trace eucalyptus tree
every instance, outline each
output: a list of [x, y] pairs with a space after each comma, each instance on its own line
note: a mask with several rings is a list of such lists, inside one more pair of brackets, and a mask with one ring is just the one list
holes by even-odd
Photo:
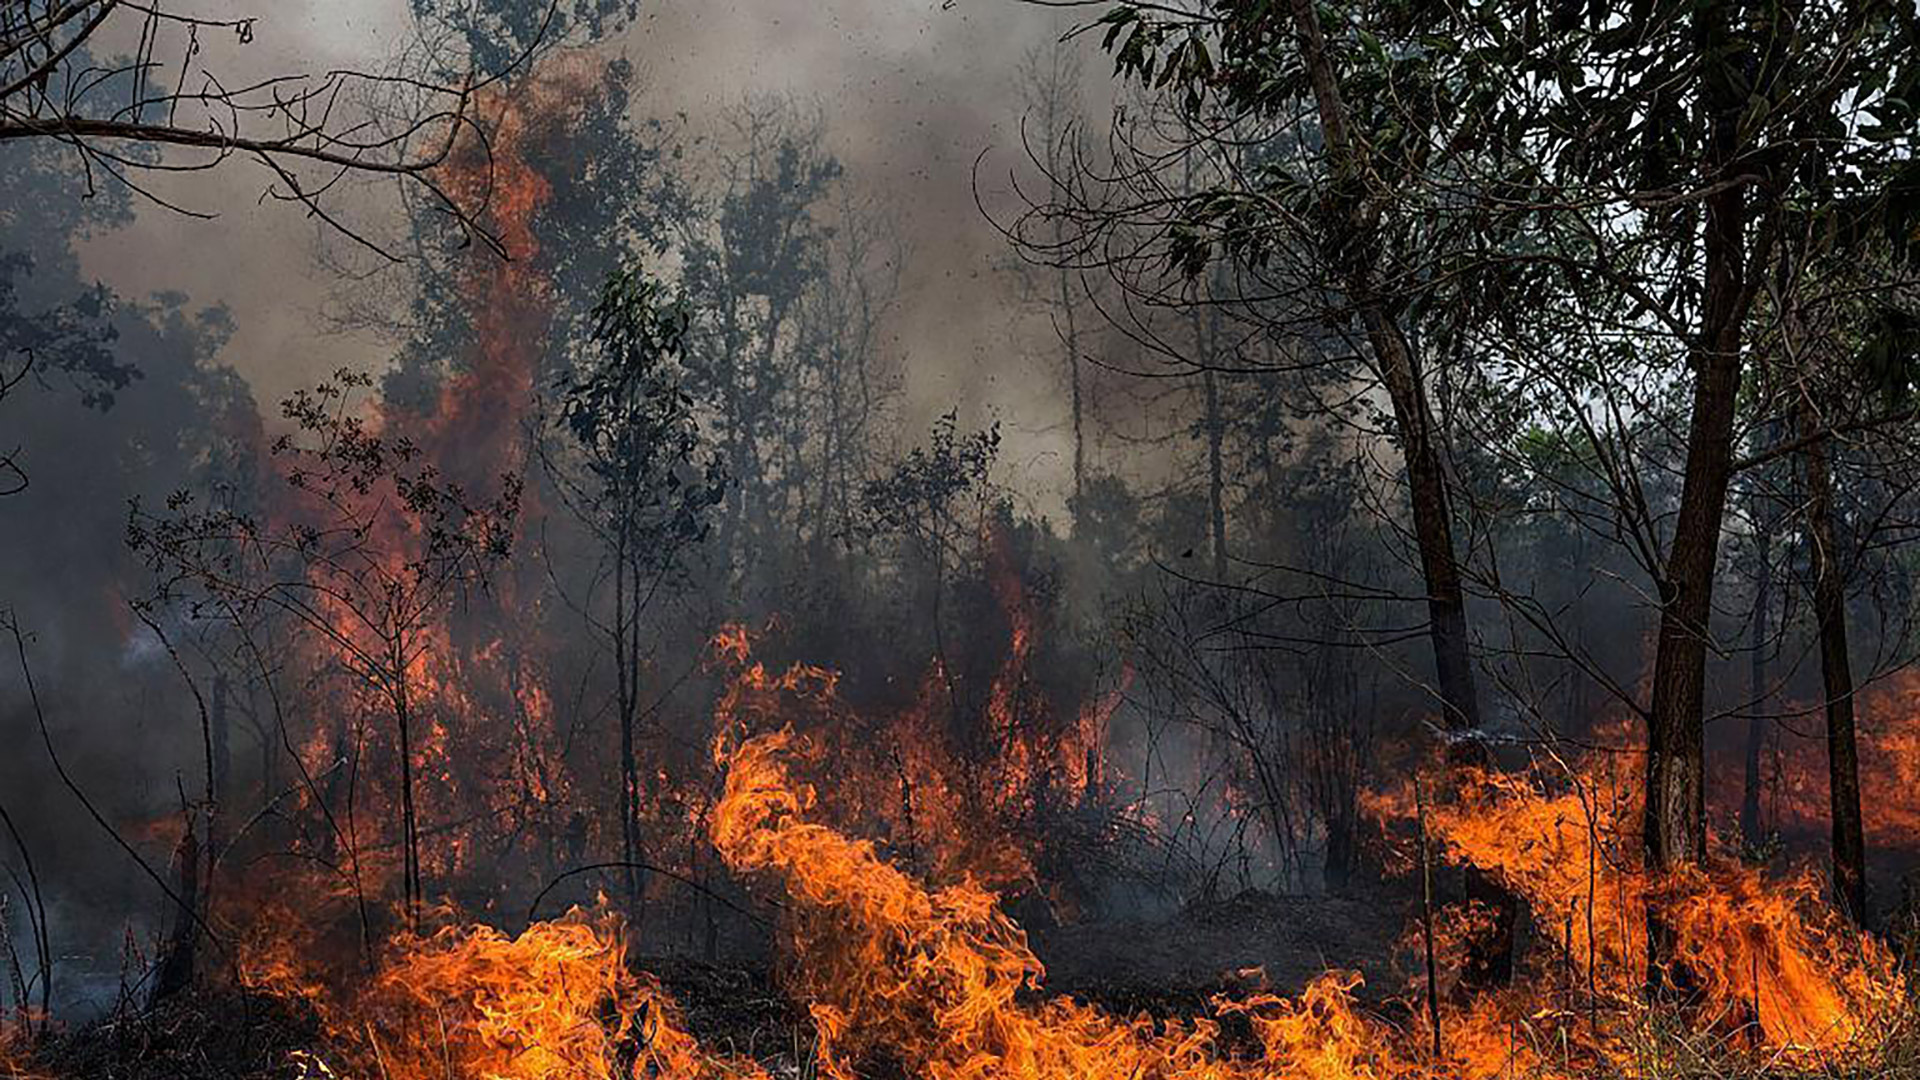
[[[1362, 327], [1373, 369], [1393, 406], [1393, 432], [1405, 455], [1442, 691], [1454, 725], [1469, 719], [1463, 597], [1476, 572], [1454, 552], [1453, 512], [1435, 418], [1468, 424], [1475, 446], [1520, 459], [1514, 436], [1539, 423], [1569, 431], [1604, 498], [1583, 510], [1633, 551], [1659, 614], [1654, 666], [1643, 698], [1638, 678], [1600, 671], [1610, 690], [1647, 721], [1643, 847], [1648, 866], [1662, 872], [1705, 857], [1704, 769], [1705, 687], [1715, 583], [1746, 384], [1755, 369], [1754, 323], [1788, 223], [1802, 211], [1857, 197], [1880, 201], [1892, 219], [1911, 222], [1910, 101], [1920, 77], [1913, 13], [1891, 4], [1641, 3], [1621, 12], [1602, 5], [1313, 4], [1310, 0], [1221, 0], [1190, 5], [1115, 3], [1095, 24], [1121, 71], [1172, 93], [1190, 114], [1214, 116], [1223, 136], [1254, 116], [1311, 118], [1301, 153], [1242, 172], [1206, 198], [1158, 201], [1158, 226], [1197, 263], [1222, 248], [1244, 263], [1292, 258], [1329, 285], [1336, 311]], [[1464, 390], [1432, 405], [1426, 388], [1434, 372]], [[1665, 930], [1652, 926], [1655, 956], [1665, 948]]]
[[[429, 78], [395, 67], [249, 72], [239, 54], [273, 24], [263, 9], [214, 14], [176, 3], [115, 0], [24, 0], [0, 10], [0, 144], [39, 141], [59, 145], [82, 165], [89, 193], [99, 184], [121, 185], [159, 208], [205, 217], [213, 215], [154, 184], [169, 173], [214, 171], [235, 162], [251, 162], [268, 178], [262, 200], [290, 203], [336, 232], [386, 258], [396, 258], [389, 246], [356, 226], [342, 211], [347, 176], [386, 176], [404, 180], [460, 225], [467, 237], [497, 247], [497, 240], [480, 222], [486, 208], [447, 184], [444, 168], [462, 144], [484, 143], [489, 134], [475, 119], [477, 97], [520, 63], [531, 46], [486, 57], [495, 67], [479, 66], [477, 53]], [[554, 20], [553, 8], [520, 5], [542, 27]], [[135, 41], [133, 54], [108, 59], [105, 50]]]
[[[1408, 328], [1439, 286], [1432, 266], [1459, 244], [1454, 222], [1431, 197], [1432, 178], [1445, 172], [1450, 155], [1434, 60], [1416, 55], [1389, 57], [1374, 33], [1374, 20], [1398, 19], [1390, 29], [1411, 36], [1410, 18], [1369, 10], [1344, 21], [1330, 37], [1311, 4], [1227, 3], [1185, 6], [1118, 3], [1093, 23], [1121, 74], [1157, 96], [1122, 129], [1118, 186], [1090, 178], [1032, 215], [1037, 224], [1064, 217], [1079, 226], [1078, 246], [1059, 256], [1109, 268], [1120, 279], [1130, 307], [1217, 310], [1230, 320], [1208, 359], [1163, 339], [1148, 344], [1196, 372], [1292, 372], [1317, 367], [1330, 372], [1314, 389], [1329, 396], [1309, 404], [1329, 415], [1356, 416], [1353, 380], [1378, 389], [1387, 404], [1382, 430], [1399, 448], [1404, 468], [1435, 674], [1434, 694], [1445, 728], [1470, 733], [1480, 726], [1480, 709], [1441, 419], [1432, 399], [1432, 361]], [[1016, 239], [1037, 251], [1034, 235], [1015, 226]], [[1455, 740], [1462, 753], [1478, 756], [1474, 739]]]
[[[1556, 421], [1592, 433], [1590, 465], [1609, 487], [1613, 523], [1639, 554], [1659, 610], [1656, 652], [1646, 699], [1633, 701], [1647, 723], [1643, 843], [1648, 866], [1664, 871], [1706, 856], [1704, 789], [1705, 676], [1729, 486], [1737, 470], [1743, 396], [1761, 357], [1755, 338], [1762, 298], [1802, 208], [1832, 206], [1854, 187], [1885, 187], [1889, 144], [1861, 137], [1873, 123], [1910, 127], [1911, 115], [1892, 89], [1918, 78], [1910, 18], [1889, 5], [1644, 4], [1621, 16], [1597, 6], [1542, 11], [1531, 4], [1498, 5], [1436, 25], [1456, 31], [1460, 57], [1490, 73], [1469, 108], [1481, 137], [1509, 139], [1496, 159], [1524, 163], [1483, 196], [1489, 212], [1519, 221], [1515, 239], [1483, 254], [1467, 340], [1499, 357], [1509, 380], [1548, 391], [1539, 401]], [[1669, 502], [1650, 489], [1662, 468], [1679, 480]], [[1526, 345], [1508, 349], [1497, 340], [1521, 326]]]

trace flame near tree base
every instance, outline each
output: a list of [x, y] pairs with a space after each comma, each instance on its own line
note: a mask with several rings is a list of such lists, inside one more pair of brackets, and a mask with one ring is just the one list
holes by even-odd
[[[804, 666], [774, 677], [742, 653], [717, 717], [714, 759], [727, 776], [711, 821], [711, 841], [731, 871], [782, 891], [790, 992], [812, 1018], [816, 1075], [851, 1080], [865, 1061], [889, 1060], [906, 1076], [951, 1080], [1129, 1077], [1168, 1080], [1462, 1078], [1660, 1073], [1647, 1034], [1678, 1016], [1750, 1060], [1871, 1067], [1885, 1020], [1905, 995], [1887, 950], [1871, 939], [1821, 917], [1809, 876], [1775, 886], [1750, 867], [1716, 866], [1679, 880], [1649, 882], [1620, 838], [1627, 801], [1605, 801], [1602, 771], [1567, 769], [1560, 794], [1527, 777], [1474, 776], [1422, 815], [1447, 860], [1476, 864], [1527, 900], [1547, 942], [1527, 977], [1495, 995], [1448, 995], [1438, 1040], [1418, 1007], [1396, 1024], [1357, 1006], [1357, 976], [1330, 970], [1293, 999], [1267, 994], [1214, 1001], [1211, 1015], [1175, 1020], [1122, 1016], [1072, 999], [1043, 996], [1043, 967], [993, 893], [971, 881], [930, 889], [886, 861], [873, 844], [820, 821], [822, 802], [802, 774], [819, 763], [821, 749], [778, 718], [822, 707], [835, 682]], [[351, 1060], [300, 1059], [307, 1076], [349, 1075], [404, 1080], [634, 1080], [645, 1077], [768, 1077], [760, 1063], [700, 1046], [659, 984], [629, 968], [617, 920], [578, 911], [511, 936], [441, 914], [444, 929], [390, 940], [380, 973], [348, 994], [296, 972], [306, 943], [283, 941], [275, 962], [255, 968], [260, 984], [310, 997]], [[1700, 981], [1700, 1000], [1683, 1013], [1657, 1014], [1637, 1005], [1644, 967], [1633, 946], [1651, 903], [1676, 927], [1682, 955]], [[1372, 796], [1375, 815], [1406, 824], [1404, 792]]]

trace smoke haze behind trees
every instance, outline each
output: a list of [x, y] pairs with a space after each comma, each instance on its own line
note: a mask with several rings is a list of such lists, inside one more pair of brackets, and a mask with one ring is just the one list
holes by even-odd
[[[848, 187], [894, 218], [904, 251], [899, 300], [886, 321], [886, 350], [906, 366], [906, 432], [919, 431], [956, 404], [975, 427], [1001, 418], [1023, 492], [1058, 514], [1067, 489], [1071, 453], [1058, 405], [1065, 392], [1056, 365], [1035, 362], [1057, 348], [1043, 312], [1018, 308], [1007, 247], [975, 206], [974, 163], [984, 150], [979, 187], [991, 206], [1009, 207], [1008, 170], [1023, 167], [1020, 70], [1027, 53], [1072, 25], [1054, 14], [1008, 0], [836, 0], [800, 6], [781, 0], [670, 1], [645, 3], [635, 26], [596, 48], [631, 60], [637, 70], [631, 116], [671, 120], [683, 112], [693, 137], [709, 134], [724, 112], [747, 100], [781, 96], [824, 113], [826, 146], [844, 165]], [[371, 328], [340, 326], [328, 317], [345, 287], [316, 260], [316, 244], [335, 249], [340, 243], [277, 205], [255, 205], [264, 181], [243, 169], [191, 181], [201, 194], [193, 205], [219, 209], [219, 219], [208, 223], [141, 206], [134, 225], [83, 246], [84, 268], [126, 296], [166, 290], [229, 307], [235, 322], [234, 340], [223, 353], [266, 407], [342, 365], [376, 371], [390, 358], [393, 344]], [[405, 42], [406, 0], [277, 4], [239, 59], [260, 69], [317, 68], [387, 56]], [[1082, 41], [1086, 107], [1098, 128], [1113, 90], [1103, 61]]]

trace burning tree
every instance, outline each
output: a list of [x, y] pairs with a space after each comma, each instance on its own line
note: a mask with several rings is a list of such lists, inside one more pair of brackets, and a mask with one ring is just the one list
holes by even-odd
[[[161, 597], [184, 599], [193, 615], [246, 620], [277, 612], [311, 635], [325, 659], [358, 681], [383, 707], [394, 725], [402, 858], [402, 896], [409, 918], [416, 918], [424, 896], [415, 772], [418, 709], [430, 654], [443, 646], [448, 613], [470, 590], [486, 588], [491, 570], [509, 554], [521, 488], [517, 475], [502, 476], [498, 493], [483, 501], [445, 478], [411, 438], [370, 423], [355, 411], [353, 392], [371, 385], [369, 377], [344, 371], [312, 391], [302, 391], [285, 401], [282, 412], [297, 428], [273, 443], [273, 455], [283, 463], [286, 505], [267, 520], [223, 506], [196, 507], [193, 496], [178, 493], [158, 515], [133, 505], [128, 541], [161, 580]], [[351, 876], [357, 896], [364, 886], [360, 837], [350, 823], [345, 832]], [[362, 740], [355, 738], [351, 755], [357, 763]]]

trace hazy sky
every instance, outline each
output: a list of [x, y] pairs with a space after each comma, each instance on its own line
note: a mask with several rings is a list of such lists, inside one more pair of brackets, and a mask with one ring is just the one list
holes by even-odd
[[[959, 403], [970, 425], [1001, 419], [1009, 435], [1006, 454], [1029, 492], [1050, 503], [1066, 473], [1058, 368], [1044, 356], [1053, 345], [1045, 321], [1021, 323], [995, 270], [1010, 254], [974, 205], [972, 163], [990, 149], [980, 177], [990, 196], [1020, 158], [1018, 73], [1027, 50], [1052, 41], [1066, 24], [1056, 13], [1008, 0], [652, 0], [631, 32], [606, 47], [629, 56], [640, 72], [637, 115], [687, 113], [694, 125], [748, 95], [789, 94], [820, 103], [830, 119], [829, 139], [854, 185], [887, 201], [903, 226], [909, 253], [888, 345], [907, 365], [912, 424]], [[226, 358], [255, 384], [264, 410], [289, 390], [345, 363], [377, 368], [388, 350], [380, 341], [331, 333], [318, 317], [333, 281], [315, 264], [314, 226], [283, 205], [256, 205], [267, 179], [241, 163], [214, 177], [195, 177], [192, 203], [221, 213], [210, 223], [149, 210], [135, 229], [92, 245], [88, 268], [127, 294], [177, 288], [199, 301], [230, 304], [241, 329]], [[254, 44], [234, 52], [234, 66], [315, 70], [336, 66], [373, 66], [404, 40], [406, 0], [277, 0], [270, 5], [229, 0], [222, 7], [265, 13]], [[1106, 93], [1103, 61], [1088, 62], [1090, 102]]]

